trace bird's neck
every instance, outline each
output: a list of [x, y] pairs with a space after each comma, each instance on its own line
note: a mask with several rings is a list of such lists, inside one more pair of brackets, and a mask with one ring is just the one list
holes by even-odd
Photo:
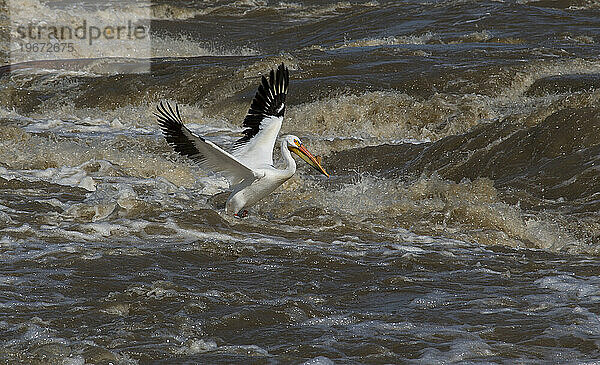
[[284, 139], [281, 144], [281, 154], [283, 159], [285, 163], [285, 167], [284, 170], [289, 176], [290, 178], [296, 171], [296, 163], [289, 150], [287, 147], [287, 143]]

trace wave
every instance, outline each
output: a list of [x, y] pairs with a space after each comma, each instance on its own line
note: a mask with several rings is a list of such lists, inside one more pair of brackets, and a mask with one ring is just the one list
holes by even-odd
[[[449, 136], [436, 142], [417, 145], [377, 146], [344, 151], [332, 155], [328, 158], [330, 173], [345, 175], [359, 171], [364, 174], [411, 181], [411, 176], [420, 176], [410, 187], [422, 185], [428, 189], [421, 196], [430, 200], [431, 206], [420, 206], [409, 199], [415, 192], [404, 191], [396, 197], [382, 191], [375, 194], [401, 200], [401, 195], [416, 207], [409, 215], [433, 214], [439, 214], [445, 223], [451, 220], [453, 214], [460, 214], [459, 222], [473, 224], [473, 229], [487, 231], [492, 227], [503, 233], [488, 240], [483, 237], [472, 238], [478, 242], [508, 242], [505, 237], [511, 237], [522, 244], [545, 249], [596, 252], [598, 216], [597, 192], [600, 188], [596, 167], [600, 153], [600, 108], [566, 108], [555, 112], [536, 125], [524, 128], [509, 120], [481, 125], [462, 135]], [[458, 206], [449, 208], [444, 194], [453, 194]], [[599, 102], [600, 92], [595, 97]], [[439, 174], [440, 178], [430, 178]], [[485, 194], [481, 198], [476, 194]], [[466, 232], [461, 228], [457, 232]]]
[[213, 42], [209, 43], [199, 42], [186, 35], [182, 34], [176, 36], [166, 35], [153, 35], [151, 44], [152, 46], [152, 57], [191, 57], [212, 56], [216, 57], [237, 56], [255, 56], [260, 54], [260, 51], [249, 47], [228, 47], [223, 45], [219, 45]]
[[[382, 145], [343, 150], [325, 157], [325, 162], [333, 177], [330, 181], [314, 176], [306, 166], [300, 164], [298, 174], [252, 210], [258, 219], [274, 220], [272, 229], [279, 230], [282, 226], [303, 229], [313, 226], [349, 235], [384, 234], [377, 227], [407, 228], [414, 233], [493, 245], [537, 248], [554, 251], [596, 252], [597, 202], [596, 193], [600, 188], [600, 180], [596, 179], [599, 150], [600, 108], [562, 109], [535, 126], [522, 128], [509, 121], [481, 125], [467, 133], [445, 137], [435, 142], [416, 144]], [[64, 126], [46, 126], [1, 127], [0, 159], [3, 165], [0, 178], [18, 185], [37, 184], [35, 189], [51, 189], [57, 185], [86, 190], [87, 198], [51, 206], [82, 224], [110, 221], [116, 216], [146, 220], [168, 211], [172, 214], [189, 209], [201, 209], [211, 213], [218, 224], [230, 224], [214, 210], [219, 208], [211, 196], [227, 190], [227, 183], [181, 158], [176, 159], [157, 132], [149, 135], [143, 131], [115, 134], [110, 139], [78, 134], [68, 135]], [[327, 148], [328, 142], [308, 139], [311, 149]], [[36, 133], [26, 132], [31, 127]]]
[[[319, 46], [312, 46], [311, 49], [328, 50], [335, 50], [347, 48], [387, 46], [409, 45], [448, 44], [483, 43], [487, 42], [491, 43], [520, 44], [525, 42], [524, 40], [512, 37], [494, 37], [491, 31], [483, 30], [481, 31], [466, 33], [459, 37], [445, 37], [439, 34], [429, 31], [416, 35], [399, 35], [380, 38], [369, 38], [354, 40], [346, 40], [342, 43], [326, 48]], [[577, 38], [576, 41], [582, 41], [587, 38]]]

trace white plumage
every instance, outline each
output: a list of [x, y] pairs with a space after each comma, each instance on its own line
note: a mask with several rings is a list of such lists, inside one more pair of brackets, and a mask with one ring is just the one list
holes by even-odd
[[213, 143], [192, 133], [183, 123], [176, 104], [174, 110], [169, 103], [160, 103], [155, 114], [166, 139], [176, 152], [193, 160], [201, 166], [220, 173], [229, 180], [232, 191], [226, 203], [226, 212], [239, 217], [247, 214], [246, 208], [250, 207], [293, 176], [296, 170], [296, 164], [290, 152], [295, 153], [320, 172], [329, 176], [314, 156], [303, 146], [298, 137], [291, 135], [283, 136], [281, 143], [281, 152], [285, 165], [285, 169], [276, 169], [273, 165], [273, 149], [282, 124], [285, 108], [285, 102], [289, 81], [289, 71], [282, 63], [275, 72], [271, 69], [268, 80], [263, 76], [260, 84], [244, 122], [244, 137], [235, 142], [233, 151], [229, 153]]

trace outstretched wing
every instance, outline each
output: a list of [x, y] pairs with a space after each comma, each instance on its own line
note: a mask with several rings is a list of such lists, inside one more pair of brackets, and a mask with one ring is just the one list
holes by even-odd
[[271, 70], [268, 79], [263, 75], [261, 81], [250, 108], [244, 120], [243, 126], [248, 128], [243, 132], [244, 136], [235, 142], [233, 154], [249, 166], [256, 167], [273, 164], [273, 149], [282, 123], [285, 110], [285, 103], [287, 91], [289, 83], [289, 72], [287, 67], [282, 63], [277, 69], [277, 71]]
[[176, 152], [191, 159], [203, 167], [208, 168], [220, 173], [229, 180], [232, 185], [237, 184], [243, 180], [255, 178], [253, 171], [242, 163], [236, 158], [216, 145], [209, 141], [192, 133], [189, 129], [184, 126], [180, 116], [177, 104], [175, 104], [175, 110], [173, 110], [170, 104], [166, 102], [166, 108], [162, 101], [157, 107], [158, 113], [154, 113], [162, 130], [168, 144], [171, 145]]

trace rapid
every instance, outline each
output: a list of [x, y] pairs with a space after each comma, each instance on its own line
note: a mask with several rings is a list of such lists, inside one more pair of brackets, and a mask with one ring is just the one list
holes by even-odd
[[[600, 6], [586, 0], [528, 1], [415, 0], [355, 2], [331, 1], [169, 1], [86, 4], [24, 0], [16, 15], [0, 4], [2, 29], [7, 29], [11, 16], [67, 23], [86, 17], [118, 23], [124, 11], [149, 22], [151, 47], [148, 57], [103, 57], [99, 50], [111, 46], [110, 40], [100, 40], [71, 59], [14, 60], [10, 31], [0, 33], [0, 362], [36, 364], [247, 363], [257, 364], [470, 363], [589, 363], [600, 358], [600, 169]], [[249, 217], [241, 220], [224, 215], [227, 181], [175, 154], [165, 142], [152, 113], [160, 100], [176, 102], [189, 129], [226, 148], [239, 138], [243, 120], [262, 74], [283, 62], [290, 68], [290, 85], [282, 134], [296, 134], [323, 162], [330, 180], [301, 163], [295, 176], [249, 211]]]

